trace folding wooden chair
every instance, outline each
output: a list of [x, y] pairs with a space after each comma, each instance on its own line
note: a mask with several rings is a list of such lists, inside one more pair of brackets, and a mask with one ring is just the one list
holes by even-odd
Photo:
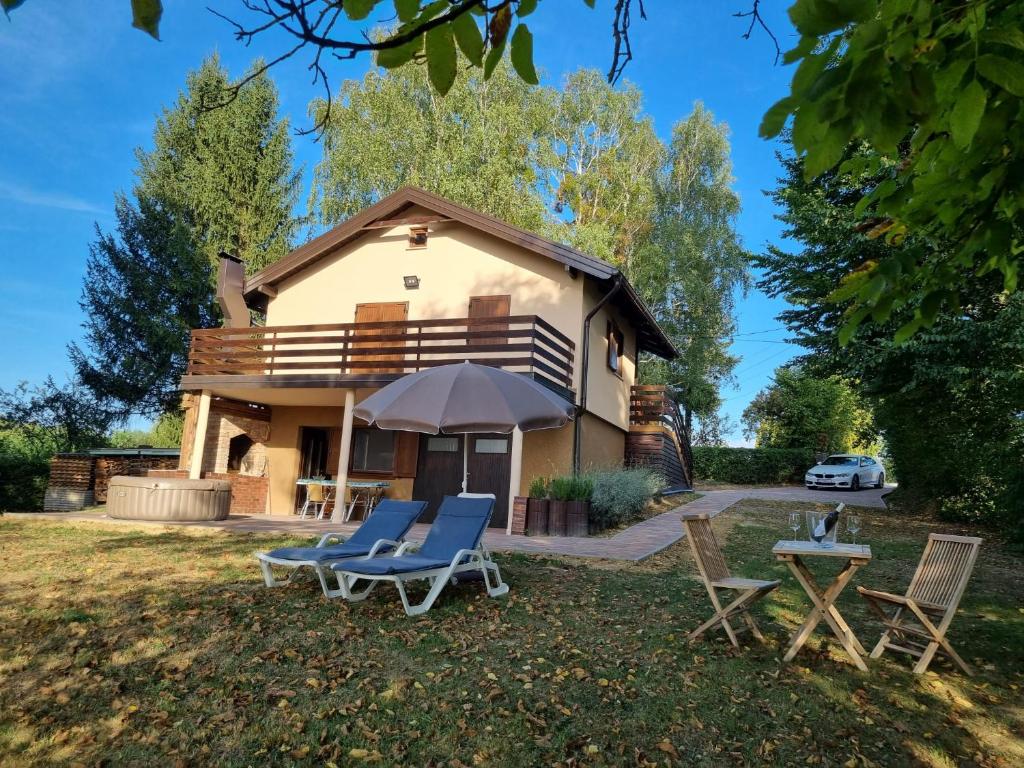
[[917, 675], [925, 672], [937, 652], [942, 651], [953, 659], [967, 675], [972, 675], [972, 669], [954, 650], [945, 635], [953, 619], [972, 572], [983, 539], [931, 533], [919, 564], [905, 596], [858, 587], [858, 591], [887, 627], [869, 657], [878, 659], [887, 648], [907, 653], [919, 658], [913, 670]]
[[[764, 642], [764, 638], [749, 610], [752, 604], [778, 587], [782, 583], [778, 580], [760, 580], [731, 577], [711, 527], [710, 516], [706, 513], [684, 513], [681, 518], [694, 558], [715, 610], [715, 615], [688, 635], [691, 643], [709, 629], [720, 624], [733, 645], [739, 647], [737, 633], [748, 629], [759, 641]], [[723, 608], [717, 589], [740, 592], [732, 601]], [[739, 615], [747, 625], [739, 630], [733, 628], [728, 620]]]

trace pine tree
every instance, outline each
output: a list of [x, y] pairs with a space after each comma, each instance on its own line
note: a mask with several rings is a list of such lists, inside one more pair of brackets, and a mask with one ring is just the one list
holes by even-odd
[[79, 378], [98, 400], [110, 404], [112, 410], [126, 416], [130, 413], [157, 416], [177, 408], [180, 395], [176, 387], [187, 361], [190, 328], [211, 327], [218, 316], [211, 288], [211, 266], [195, 244], [186, 226], [152, 198], [143, 198], [135, 204], [120, 194], [115, 205], [117, 224], [116, 236], [97, 231], [97, 240], [90, 248], [81, 306], [88, 314], [85, 322], [87, 353], [74, 343], [68, 351]]
[[226, 99], [231, 81], [215, 56], [187, 77], [187, 88], [156, 122], [153, 150], [137, 150], [139, 165], [133, 198], [119, 194], [116, 201], [117, 235], [98, 232], [88, 262], [81, 303], [87, 315], [85, 347], [74, 344], [68, 350], [79, 379], [95, 396], [123, 419], [132, 413], [156, 417], [178, 408], [177, 383], [187, 363], [190, 329], [214, 326], [220, 316], [214, 298], [216, 261], [221, 250], [238, 253], [252, 274], [286, 254], [299, 223], [291, 214], [298, 195], [299, 176], [293, 169], [287, 121], [277, 119], [277, 92], [269, 77], [258, 77], [241, 89], [233, 100]]
[[300, 222], [291, 215], [298, 197], [300, 174], [294, 169], [287, 119], [277, 120], [278, 102], [276, 87], [266, 74], [252, 80], [230, 100], [230, 78], [215, 54], [187, 77], [187, 88], [156, 122], [152, 151], [136, 150], [139, 163], [136, 195], [160, 200], [176, 219], [188, 226], [200, 251], [215, 265], [220, 251], [235, 252], [244, 262], [250, 275], [287, 254]]

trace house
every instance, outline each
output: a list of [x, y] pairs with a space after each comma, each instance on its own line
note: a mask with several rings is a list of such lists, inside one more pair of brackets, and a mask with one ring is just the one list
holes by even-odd
[[[512, 529], [511, 498], [525, 493], [533, 478], [632, 460], [657, 462], [675, 484], [688, 483], [685, 439], [675, 426], [662, 388], [634, 388], [640, 352], [671, 359], [677, 353], [648, 308], [618, 270], [604, 262], [416, 188], [403, 188], [247, 279], [238, 261], [222, 257], [217, 294], [225, 316], [224, 328], [193, 330], [188, 368], [181, 380], [188, 408], [180, 468], [193, 477], [229, 477], [235, 484], [234, 512], [292, 513], [303, 501], [299, 478], [329, 475], [338, 481], [384, 479], [391, 497], [428, 499], [432, 510], [444, 495], [459, 492], [462, 468], [463, 437], [382, 431], [353, 420], [352, 407], [378, 388], [404, 375], [434, 365], [469, 360], [527, 374], [578, 405], [578, 419], [564, 428], [536, 432], [469, 436], [469, 489], [499, 494], [492, 525]], [[265, 325], [251, 326], [251, 314], [265, 315]], [[627, 457], [631, 435], [636, 456]]]

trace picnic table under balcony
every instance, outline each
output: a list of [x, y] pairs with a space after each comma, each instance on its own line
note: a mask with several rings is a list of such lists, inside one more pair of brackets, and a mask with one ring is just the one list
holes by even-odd
[[539, 315], [521, 315], [484, 318], [469, 318], [209, 329], [193, 330], [187, 370], [181, 381], [181, 389], [317, 388], [322, 389], [383, 386], [404, 375], [432, 367], [467, 360], [528, 375], [562, 395], [570, 393], [573, 385], [574, 343]]

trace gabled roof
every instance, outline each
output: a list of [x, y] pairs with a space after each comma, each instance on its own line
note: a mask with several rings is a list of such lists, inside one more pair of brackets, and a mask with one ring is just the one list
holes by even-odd
[[670, 360], [679, 354], [658, 324], [651, 311], [617, 268], [606, 262], [493, 217], [467, 208], [435, 194], [416, 187], [406, 186], [356, 214], [331, 230], [295, 249], [283, 258], [245, 280], [244, 291], [247, 298], [256, 298], [259, 289], [264, 286], [271, 287], [302, 270], [320, 258], [366, 234], [368, 226], [378, 221], [391, 218], [414, 206], [423, 207], [443, 216], [559, 262], [588, 276], [609, 289], [618, 278], [623, 282], [614, 302], [635, 323], [640, 348]]

